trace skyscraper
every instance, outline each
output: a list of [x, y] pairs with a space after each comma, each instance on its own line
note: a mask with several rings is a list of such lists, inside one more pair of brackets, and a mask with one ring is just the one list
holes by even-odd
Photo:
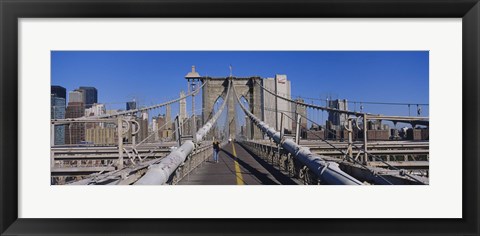
[[160, 136], [159, 135], [158, 130], [159, 130], [158, 123], [157, 119], [159, 118], [155, 116], [153, 117], [152, 118], [152, 132], [154, 133], [153, 137], [153, 141], [158, 141]]
[[[117, 130], [114, 123], [84, 123], [85, 129], [85, 141], [99, 145], [107, 145], [116, 144], [117, 140]], [[99, 116], [107, 114], [107, 111], [105, 105], [100, 103], [96, 103], [90, 108], [85, 109], [85, 117], [94, 116]], [[110, 110], [110, 114], [115, 113]]]
[[[86, 108], [85, 111], [85, 115], [86, 117], [93, 116], [98, 116], [105, 115], [106, 113], [106, 109], [104, 104], [96, 103], [94, 104], [93, 104], [91, 108]], [[105, 123], [86, 123], [85, 126], [86, 129], [89, 129], [99, 127], [103, 128], [105, 127]]]
[[[298, 105], [294, 103], [293, 105], [292, 103], [292, 112], [301, 116], [300, 127], [301, 132], [307, 129], [308, 129], [307, 124], [307, 118], [306, 120], [307, 115], [307, 111], [305, 106]], [[296, 120], [295, 120], [291, 122], [292, 126], [292, 133], [296, 132]], [[305, 101], [302, 99], [298, 98], [294, 101], [303, 103]], [[293, 115], [292, 118], [296, 119], [295, 115]], [[285, 118], [284, 116], [284, 120], [285, 122]]]
[[137, 118], [137, 122], [139, 123], [140, 127], [139, 131], [137, 134], [137, 143], [142, 141], [148, 137], [148, 120], [149, 120], [147, 111], [142, 112], [142, 113], [140, 118]]
[[172, 129], [171, 114], [171, 109], [170, 105], [167, 105], [166, 108], [166, 112], [165, 123], [167, 123], [167, 124], [165, 128], [166, 129], [170, 129], [170, 130]]
[[157, 123], [159, 138], [160, 139], [164, 138], [163, 134], [163, 130], [165, 129], [164, 123], [165, 125], [165, 116], [163, 115], [159, 115], [156, 120], [157, 122]]
[[84, 92], [79, 90], [76, 90], [69, 92], [69, 98], [68, 102], [71, 103], [73, 102], [78, 103], [84, 103]]
[[133, 101], [127, 102], [126, 105], [126, 110], [131, 110], [136, 109], [136, 102], [134, 98]]
[[[264, 121], [273, 127], [277, 125], [276, 130], [280, 132], [281, 111], [289, 115], [292, 107], [288, 101], [278, 98], [277, 100], [278, 110], [277, 119], [275, 116], [275, 96], [267, 92], [263, 92], [263, 97]], [[276, 87], [278, 95], [289, 99], [291, 98], [291, 83], [287, 79], [287, 75], [276, 75], [275, 78], [267, 78], [263, 80], [263, 86], [268, 90], [275, 93], [275, 87]], [[288, 130], [292, 130], [292, 122], [284, 122], [286, 121], [284, 116], [283, 128]]]
[[106, 109], [104, 104], [98, 103], [94, 103], [90, 108], [86, 109], [85, 110], [85, 116], [98, 116], [105, 115], [106, 113]]
[[[85, 107], [83, 101], [83, 93], [80, 91], [71, 91], [69, 94], [69, 100], [66, 111], [65, 118], [76, 118], [81, 117], [85, 115]], [[65, 127], [65, 144], [77, 144], [85, 140], [85, 125], [82, 123], [73, 123]]]
[[[65, 99], [61, 97], [56, 96], [56, 94], [51, 94], [51, 119], [65, 119], [66, 104]], [[65, 144], [65, 126], [63, 125], [56, 125], [54, 128], [54, 145], [61, 145]]]
[[[330, 112], [332, 111], [328, 112], [328, 121], [329, 121], [335, 126], [342, 126], [345, 122], [347, 119], [347, 115], [345, 114], [341, 114], [337, 112]], [[328, 107], [340, 110], [348, 110], [348, 104], [346, 99], [341, 100], [337, 99], [335, 100], [329, 100], [328, 103]]]
[[64, 87], [55, 85], [52, 85], [51, 88], [51, 94], [52, 94], [56, 97], [63, 98], [66, 102], [66, 89]]
[[111, 127], [103, 128], [99, 126], [98, 126], [94, 128], [85, 129], [85, 141], [90, 142], [97, 145], [108, 145], [117, 144], [117, 129], [113, 127]]
[[82, 86], [77, 90], [82, 91], [83, 91], [84, 97], [84, 103], [86, 108], [91, 108], [93, 104], [98, 102], [97, 99], [97, 89], [94, 87], [90, 87]]
[[183, 122], [187, 117], [187, 108], [185, 92], [183, 91], [180, 92], [180, 97], [182, 98], [179, 103], [180, 105], [180, 112], [179, 117], [181, 122]]

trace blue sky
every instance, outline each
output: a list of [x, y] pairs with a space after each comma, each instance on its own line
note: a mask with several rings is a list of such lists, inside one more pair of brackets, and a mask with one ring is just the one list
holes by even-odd
[[[51, 56], [51, 73], [52, 85], [60, 85], [70, 91], [81, 86], [92, 86], [98, 88], [98, 102], [107, 104], [107, 109], [125, 109], [125, 102], [135, 98], [142, 105], [149, 105], [158, 103], [177, 97], [180, 90], [187, 90], [187, 84], [184, 78], [194, 64], [201, 76], [223, 77], [229, 75], [229, 65], [233, 66], [233, 76], [251, 76], [272, 77], [276, 74], [286, 74], [292, 85], [292, 97], [299, 96], [324, 99], [328, 96], [355, 101], [429, 104], [429, 51], [52, 51]], [[408, 115], [408, 106], [378, 105], [364, 104], [364, 111], [390, 115]], [[422, 116], [428, 116], [428, 106], [422, 106]], [[411, 114], [416, 116], [416, 104], [411, 109]], [[349, 108], [354, 111], [354, 103], [349, 103]], [[322, 103], [307, 98], [307, 102]], [[172, 112], [176, 112], [177, 107], [172, 107]]]

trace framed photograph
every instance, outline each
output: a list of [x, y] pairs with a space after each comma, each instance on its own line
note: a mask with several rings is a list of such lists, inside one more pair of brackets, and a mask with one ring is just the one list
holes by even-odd
[[478, 1], [306, 1], [140, 1], [38, 1], [1, 1], [0, 155], [1, 183], [0, 235], [81, 235], [114, 234], [137, 235], [149, 234], [170, 235], [202, 234], [289, 235], [413, 235], [479, 235], [478, 205], [479, 177], [478, 146], [479, 40], [480, 6]]

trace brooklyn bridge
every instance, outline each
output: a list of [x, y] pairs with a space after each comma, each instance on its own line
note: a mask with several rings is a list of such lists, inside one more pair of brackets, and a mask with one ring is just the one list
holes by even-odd
[[[281, 74], [274, 79], [255, 77], [216, 77], [202, 76], [193, 68], [185, 77], [189, 90], [177, 98], [153, 105], [139, 108], [134, 106], [116, 113], [60, 119], [51, 119], [51, 183], [64, 185], [241, 185], [429, 185], [429, 145], [428, 136], [429, 118], [421, 116], [421, 106], [408, 103], [408, 107], [417, 107], [417, 115], [379, 114], [371, 113], [363, 106], [367, 103], [355, 103], [354, 109], [349, 109], [347, 100], [333, 99], [322, 102], [299, 98], [293, 99], [281, 89], [289, 84]], [[91, 142], [72, 143], [61, 145], [55, 144], [57, 130], [61, 128], [72, 137], [74, 132], [87, 127], [107, 127], [111, 127], [111, 143]], [[181, 113], [172, 119], [167, 117], [164, 123], [149, 129], [141, 122], [169, 106], [180, 106]], [[213, 141], [220, 141], [219, 162], [213, 162]], [[388, 128], [384, 122], [396, 125], [403, 124], [409, 127], [402, 130]], [[329, 117], [325, 123], [318, 117], [311, 117], [307, 113], [324, 114]], [[191, 112], [187, 116], [185, 103], [191, 99]], [[198, 105], [195, 97], [202, 99]]]

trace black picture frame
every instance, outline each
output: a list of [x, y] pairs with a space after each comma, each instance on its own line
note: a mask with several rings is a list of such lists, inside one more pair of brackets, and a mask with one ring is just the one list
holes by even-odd
[[[478, 158], [479, 82], [480, 6], [477, 0], [366, 0], [255, 0], [145, 0], [141, 1], [129, 0], [116, 1], [70, 0], [0, 0], [1, 31], [0, 128], [0, 170], [1, 174], [0, 193], [0, 235], [97, 235], [101, 234], [120, 235], [142, 235], [146, 234], [179, 235], [201, 234], [206, 235], [305, 235], [419, 235], [479, 235], [479, 163]], [[304, 18], [325, 17], [401, 17], [462, 18], [463, 62], [462, 95], [463, 183], [463, 219], [457, 219], [28, 219], [18, 218], [18, 163], [18, 114], [18, 18], [57, 18], [59, 17], [73, 18], [80, 17], [120, 18], [125, 17], [298, 17]]]

